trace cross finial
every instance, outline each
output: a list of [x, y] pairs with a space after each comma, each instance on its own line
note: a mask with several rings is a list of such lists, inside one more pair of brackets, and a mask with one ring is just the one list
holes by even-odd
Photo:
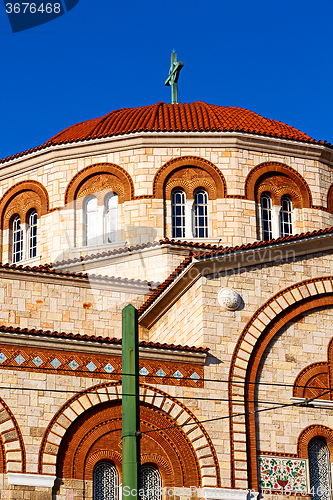
[[165, 83], [166, 86], [171, 86], [172, 94], [172, 103], [178, 103], [178, 88], [177, 83], [179, 76], [180, 71], [184, 65], [185, 64], [181, 61], [177, 61], [177, 55], [175, 51], [174, 50], [171, 54], [171, 66], [169, 71], [169, 75]]

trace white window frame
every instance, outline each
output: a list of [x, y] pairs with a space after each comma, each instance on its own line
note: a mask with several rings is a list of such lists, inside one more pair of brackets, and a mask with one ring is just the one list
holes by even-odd
[[11, 241], [12, 247], [12, 262], [15, 263], [22, 261], [24, 257], [24, 232], [21, 223], [21, 219], [19, 215], [16, 215], [13, 219], [11, 224], [12, 228], [12, 235]]
[[288, 194], [281, 197], [281, 206], [279, 214], [280, 232], [280, 236], [283, 237], [288, 236], [293, 234], [293, 210], [291, 198]]
[[[90, 196], [84, 200], [84, 240], [85, 246], [94, 246], [98, 244], [98, 199], [94, 196]], [[93, 202], [95, 204], [95, 208], [91, 210], [88, 205], [92, 206]]]
[[29, 259], [34, 258], [37, 256], [37, 232], [38, 216], [37, 211], [38, 210], [34, 209], [29, 213], [28, 224], [27, 237], [28, 257]]
[[[172, 190], [171, 197], [171, 209], [172, 231], [172, 238], [179, 239], [186, 238], [186, 195], [184, 189], [179, 188]], [[176, 196], [178, 196], [182, 199], [180, 201], [176, 200]], [[180, 224], [176, 224], [179, 220]]]
[[[118, 218], [118, 203], [119, 205], [118, 196], [116, 193], [112, 192], [105, 196], [104, 205], [104, 243], [108, 244], [109, 243], [115, 243], [117, 240]], [[109, 229], [111, 225], [111, 230]]]
[[[209, 236], [208, 206], [208, 194], [205, 189], [200, 188], [194, 192], [194, 196], [192, 212], [193, 215], [192, 220], [193, 229], [192, 230], [193, 234], [193, 238], [208, 238]], [[202, 195], [204, 202], [200, 203], [198, 200], [198, 197]], [[200, 231], [204, 233], [203, 235], [200, 235]], [[200, 221], [203, 222], [203, 224], [200, 224]]]

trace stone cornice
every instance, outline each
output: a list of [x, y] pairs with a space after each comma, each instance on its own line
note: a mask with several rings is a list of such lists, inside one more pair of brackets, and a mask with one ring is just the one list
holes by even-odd
[[[100, 355], [99, 354], [122, 357], [122, 345], [109, 345], [101, 344], [87, 340], [80, 340], [64, 338], [53, 338], [40, 336], [36, 336], [22, 333], [5, 332], [0, 330], [0, 345], [16, 345], [22, 347], [30, 347], [46, 349], [65, 351], [80, 352]], [[186, 363], [193, 363], [201, 365], [205, 364], [207, 353], [194, 352], [174, 350], [166, 348], [139, 347], [139, 355], [141, 359], [150, 359]]]
[[139, 318], [140, 324], [147, 329], [151, 328], [194, 283], [203, 276], [217, 277], [225, 274], [231, 271], [240, 271], [245, 268], [259, 266], [274, 263], [279, 266], [284, 262], [291, 262], [300, 257], [304, 257], [318, 253], [322, 253], [333, 249], [333, 234], [329, 233], [324, 235], [312, 236], [298, 240], [283, 242], [262, 247], [238, 250], [223, 254], [222, 252], [216, 256], [212, 255], [208, 257], [200, 256], [200, 261], [196, 256], [192, 257], [192, 261], [177, 278], [174, 279], [170, 284], [142, 313]]
[[235, 132], [146, 132], [106, 138], [54, 146], [28, 153], [13, 159], [9, 159], [0, 165], [0, 181], [19, 173], [25, 173], [50, 163], [58, 161], [62, 161], [91, 156], [105, 155], [109, 153], [144, 147], [149, 148], [182, 147], [218, 147], [243, 149], [285, 156], [294, 156], [314, 160], [319, 160], [329, 164], [333, 164], [333, 150], [320, 144], [302, 142]]

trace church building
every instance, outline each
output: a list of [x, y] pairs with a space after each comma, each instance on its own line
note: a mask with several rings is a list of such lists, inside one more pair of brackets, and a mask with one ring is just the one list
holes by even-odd
[[139, 312], [141, 469], [143, 500], [198, 498], [232, 500], [297, 496], [320, 500], [332, 499], [333, 417], [333, 145], [315, 140], [295, 128], [244, 109], [196, 102], [188, 104], [159, 103], [137, 108], [125, 108], [69, 127], [40, 146], [0, 160], [0, 500], [126, 500], [122, 487], [122, 360], [121, 355], [122, 309], [131, 302]]

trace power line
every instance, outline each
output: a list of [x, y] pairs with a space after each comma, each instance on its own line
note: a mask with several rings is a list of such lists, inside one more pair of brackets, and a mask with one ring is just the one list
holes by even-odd
[[[260, 385], [272, 387], [294, 387], [294, 384], [283, 383], [265, 382], [237, 381], [238, 380], [210, 379], [205, 378], [195, 379], [188, 377], [181, 377], [177, 378], [173, 376], [165, 376], [161, 377], [157, 374], [147, 375], [143, 375], [139, 374], [140, 378], [144, 379], [148, 379], [152, 378], [160, 380], [173, 380], [197, 382], [208, 382], [244, 385]], [[104, 371], [97, 371], [91, 372], [83, 370], [77, 370], [73, 371], [72, 369], [63, 368], [59, 370], [59, 368], [47, 368], [43, 368], [49, 372], [54, 372], [60, 375], [64, 372], [74, 375], [80, 373], [87, 375], [94, 375], [101, 374], [105, 376], [107, 373], [111, 377], [134, 376], [136, 374], [127, 374], [120, 372], [114, 372], [108, 373]], [[11, 368], [22, 371], [25, 369], [27, 370], [40, 371], [40, 367], [10, 365], [6, 364], [0, 364], [0, 368], [4, 367]], [[318, 386], [296, 385], [297, 388], [318, 389]], [[321, 387], [321, 389], [329, 390], [329, 387]]]
[[[291, 403], [285, 404], [278, 406], [267, 408], [260, 409], [249, 412], [240, 413], [219, 417], [214, 418], [196, 422], [197, 424], [201, 424], [210, 422], [215, 421], [229, 419], [241, 416], [248, 416], [252, 414], [256, 414], [265, 411], [269, 411], [286, 407], [297, 406], [306, 406], [320, 397], [333, 391], [333, 389], [330, 389], [322, 394], [313, 398], [307, 399], [304, 404], [295, 403]], [[163, 428], [150, 430], [148, 431], [144, 431], [140, 434], [146, 434], [157, 431], [170, 429], [180, 427], [184, 427], [190, 425], [194, 425], [192, 422], [182, 424], [170, 426]]]

